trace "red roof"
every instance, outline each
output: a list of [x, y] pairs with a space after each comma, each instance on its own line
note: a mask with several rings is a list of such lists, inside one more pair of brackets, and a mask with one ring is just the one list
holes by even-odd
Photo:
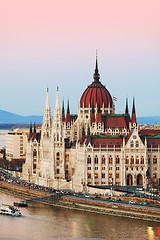
[[108, 117], [106, 119], [106, 128], [117, 128], [121, 129], [124, 128], [128, 128], [128, 121], [129, 119], [124, 116], [126, 115], [108, 115]]
[[86, 89], [82, 95], [80, 102], [80, 106], [83, 107], [88, 108], [90, 106], [95, 108], [97, 102], [97, 106], [99, 103], [101, 108], [104, 103], [104, 107], [107, 108], [110, 103], [111, 108], [113, 104], [112, 98], [108, 90], [102, 85], [100, 81], [96, 82], [94, 82]]

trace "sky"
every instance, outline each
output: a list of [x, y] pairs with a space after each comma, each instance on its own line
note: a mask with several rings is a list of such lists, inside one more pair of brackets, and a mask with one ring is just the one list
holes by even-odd
[[56, 88], [59, 87], [60, 104], [64, 99], [66, 107], [69, 98], [71, 114], [77, 113], [78, 106], [82, 94], [87, 87], [93, 80], [93, 75], [95, 67], [96, 49], [98, 52], [98, 61], [100, 76], [100, 80], [106, 87], [112, 95], [117, 97], [118, 101], [115, 103], [116, 113], [124, 113], [126, 98], [128, 96], [130, 113], [131, 113], [133, 97], [135, 97], [136, 113], [138, 117], [147, 116], [160, 116], [160, 4], [159, 0], [90, 0], [19, 0], [6, 0], [1, 2], [0, 9], [0, 95], [0, 110], [3, 110], [22, 115], [42, 115], [44, 111], [46, 94], [46, 88], [49, 87], [49, 95], [51, 108], [53, 113], [56, 96]]

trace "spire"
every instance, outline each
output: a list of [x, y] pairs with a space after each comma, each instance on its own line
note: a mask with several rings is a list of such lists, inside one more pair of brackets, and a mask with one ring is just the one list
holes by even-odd
[[84, 123], [83, 123], [82, 136], [85, 136], [85, 132]]
[[64, 101], [63, 99], [62, 106], [62, 122], [65, 122], [65, 112], [64, 105]]
[[133, 101], [132, 114], [131, 121], [132, 125], [134, 123], [136, 123], [136, 119], [135, 106], [135, 99], [133, 97]]
[[55, 105], [55, 109], [59, 109], [60, 108], [59, 99], [59, 95], [58, 86], [57, 88], [56, 101]]
[[126, 104], [125, 115], [129, 115], [128, 102], [128, 98], [126, 98]]
[[50, 108], [49, 99], [49, 93], [48, 95], [49, 89], [47, 88], [46, 101], [46, 103], [45, 108], [48, 109]]
[[34, 134], [36, 134], [36, 123], [34, 121]]
[[97, 51], [96, 53], [96, 61], [95, 72], [93, 76], [94, 78], [94, 82], [99, 82], [100, 76], [98, 69], [98, 64], [97, 55]]
[[30, 124], [30, 134], [32, 134], [32, 121]]
[[88, 125], [87, 136], [90, 136], [90, 127], [88, 123]]
[[64, 100], [63, 99], [62, 106], [62, 114], [65, 114], [64, 104]]
[[70, 114], [69, 101], [68, 99], [67, 108], [67, 114]]

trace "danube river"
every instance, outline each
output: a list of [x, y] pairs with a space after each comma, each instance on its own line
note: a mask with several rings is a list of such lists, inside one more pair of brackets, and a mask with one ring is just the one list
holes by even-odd
[[[102, 215], [88, 212], [79, 211], [47, 206], [47, 205], [33, 203], [27, 208], [19, 208], [23, 216], [19, 217], [12, 217], [8, 216], [0, 215], [0, 239], [7, 240], [15, 240], [19, 239], [28, 240], [32, 239], [36, 240], [61, 239], [106, 239], [111, 240], [120, 239], [124, 240], [133, 239], [137, 240], [144, 239], [142, 240], [149, 239], [149, 240], [160, 239], [158, 235], [160, 231], [160, 223], [139, 220]], [[8, 204], [12, 205], [14, 201], [22, 200], [6, 194], [1, 192], [0, 193], [0, 204]]]

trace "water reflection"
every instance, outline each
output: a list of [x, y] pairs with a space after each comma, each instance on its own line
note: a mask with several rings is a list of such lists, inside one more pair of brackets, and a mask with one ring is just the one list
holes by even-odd
[[[159, 231], [160, 224], [155, 222], [142, 221], [138, 220], [125, 218], [115, 217], [86, 212], [79, 211], [75, 210], [71, 210], [60, 208], [56, 208], [48, 206], [42, 204], [38, 204], [34, 203], [27, 208], [21, 208], [21, 211], [24, 217], [16, 218], [5, 216], [0, 215], [0, 239], [22, 239], [26, 240], [31, 239], [47, 239], [45, 240], [52, 239], [107, 239], [111, 240], [120, 239], [124, 240], [127, 239], [146, 240], [160, 239], [159, 237], [160, 229]], [[2, 193], [0, 193], [0, 203], [13, 204], [14, 201], [18, 201], [22, 200]]]

